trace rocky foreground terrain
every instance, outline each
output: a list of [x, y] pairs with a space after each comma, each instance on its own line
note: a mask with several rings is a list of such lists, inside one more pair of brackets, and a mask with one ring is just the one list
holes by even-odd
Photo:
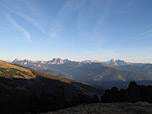
[[62, 109], [57, 111], [45, 113], [46, 114], [152, 114], [152, 104], [151, 104], [144, 102], [140, 102], [136, 103], [102, 103], [86, 104], [80, 105], [78, 106], [65, 109]]

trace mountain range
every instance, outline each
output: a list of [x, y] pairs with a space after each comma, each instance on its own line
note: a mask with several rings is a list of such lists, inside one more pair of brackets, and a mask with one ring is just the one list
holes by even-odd
[[42, 60], [34, 61], [26, 59], [22, 60], [17, 58], [15, 60], [11, 61], [10, 62], [14, 64], [26, 65], [26, 64], [30, 65], [31, 64], [37, 65], [40, 64], [38, 65], [43, 64], [59, 64], [74, 63], [82, 63], [86, 64], [99, 63], [112, 66], [121, 66], [130, 65], [141, 66], [147, 64], [151, 64], [149, 63], [135, 63], [127, 62], [123, 60], [118, 59], [118, 60], [111, 59], [110, 61], [93, 60], [89, 60], [77, 61], [73, 61], [68, 59], [54, 58], [51, 60], [47, 60], [49, 61]]
[[[79, 61], [73, 61], [66, 59], [65, 60], [58, 58], [54, 58], [54, 59], [47, 61], [36, 61], [26, 60], [28, 59], [22, 60], [16, 59], [10, 63], [15, 64], [17, 64], [30, 68], [46, 73], [55, 75], [66, 78], [73, 79], [80, 81], [85, 82], [92, 84], [101, 85], [104, 87], [113, 83], [113, 81], [115, 86], [116, 82], [118, 86], [119, 84], [118, 82], [122, 82], [137, 81], [141, 81], [152, 80], [152, 66], [151, 64], [135, 63], [126, 62], [122, 60], [116, 60], [112, 59], [109, 61], [104, 62], [104, 61], [91, 60]], [[120, 83], [120, 88], [122, 86]], [[112, 84], [110, 87], [113, 86]]]

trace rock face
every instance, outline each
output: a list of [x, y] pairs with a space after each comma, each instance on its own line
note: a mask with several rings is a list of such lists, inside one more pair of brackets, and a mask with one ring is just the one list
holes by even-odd
[[113, 60], [115, 59], [111, 59], [109, 63], [109, 64], [113, 66], [117, 66], [119, 64], [115, 63], [117, 62]]
[[65, 109], [57, 110], [59, 111], [44, 113], [47, 114], [152, 114], [152, 105], [148, 103], [141, 102], [139, 103], [101, 103], [89, 104], [85, 104], [74, 107], [69, 108]]
[[88, 64], [95, 63], [105, 63], [103, 61], [95, 60], [85, 60], [80, 62]]
[[54, 58], [46, 63], [51, 64], [63, 64], [64, 62], [62, 59], [58, 58]]
[[107, 63], [112, 66], [117, 66], [130, 65], [132, 63], [126, 62], [123, 60], [119, 60], [119, 59], [115, 61], [116, 60], [112, 59], [108, 62]]

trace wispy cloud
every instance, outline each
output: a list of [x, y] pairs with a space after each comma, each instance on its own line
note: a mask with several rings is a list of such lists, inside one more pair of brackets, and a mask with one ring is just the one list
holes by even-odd
[[58, 37], [62, 38], [64, 33], [64, 35], [67, 34], [72, 34], [67, 31], [69, 30], [66, 30], [66, 26], [65, 23], [66, 23], [71, 20], [69, 20], [69, 19], [74, 12], [75, 14], [75, 8], [73, 8], [76, 6], [78, 9], [77, 3], [75, 2], [75, 6], [74, 5], [73, 7], [73, 2], [76, 0], [67, 0], [63, 5], [59, 11], [58, 12], [55, 19], [52, 21], [52, 24], [50, 28], [49, 29], [49, 34], [50, 38], [60, 38]]
[[110, 13], [110, 10], [111, 12], [113, 6], [116, 2], [114, 0], [114, 2], [111, 0], [102, 1], [100, 0], [96, 0], [95, 2], [90, 0], [91, 1], [85, 0], [81, 1], [79, 4], [83, 7], [80, 9], [82, 9], [80, 13], [79, 12], [78, 23], [78, 28], [80, 31], [84, 31], [84, 27], [89, 23], [87, 22], [93, 19], [93, 21], [89, 22], [94, 26], [89, 27], [92, 28], [92, 31], [95, 31], [100, 28], [107, 16], [108, 17]]
[[103, 12], [99, 19], [98, 24], [97, 22], [96, 26], [101, 26], [101, 23], [102, 25], [106, 17], [108, 17], [109, 14], [112, 9], [112, 7], [114, 4], [114, 2], [110, 0], [108, 0], [104, 7]]
[[[33, 26], [38, 30], [47, 36], [54, 39], [56, 38], [63, 37], [63, 34], [71, 34], [67, 29], [65, 23], [69, 23], [67, 22], [72, 20], [68, 20], [74, 13], [76, 14], [78, 13], [78, 19], [77, 21], [79, 22], [75, 22], [73, 23], [78, 23], [77, 25], [78, 27], [74, 26], [79, 29], [78, 32], [83, 34], [82, 31], [85, 31], [85, 27], [87, 27], [88, 22], [88, 18], [91, 19], [96, 12], [96, 11], [100, 9], [100, 0], [95, 1], [97, 2], [84, 0], [83, 1], [75, 0], [66, 0], [62, 7], [61, 8], [58, 12], [56, 16], [51, 19], [49, 18], [48, 17], [49, 14], [46, 14], [47, 15], [46, 17], [45, 15], [45, 11], [35, 3], [34, 3], [31, 1], [24, 0], [19, 2], [15, 2], [15, 4], [12, 3], [12, 5], [9, 1], [5, 0], [7, 1], [2, 5], [10, 12], [13, 13], [32, 25]], [[96, 29], [99, 29], [100, 26], [103, 21], [108, 15], [111, 9], [111, 1], [107, 1], [105, 6], [103, 10], [104, 10], [99, 20], [94, 20], [98, 22], [94, 24], [92, 24], [96, 27], [91, 27], [88, 29], [93, 29], [92, 33], [89, 35], [87, 36], [93, 37], [97, 35]], [[84, 7], [88, 6], [89, 9], [84, 11]], [[87, 31], [85, 32], [89, 33], [89, 31]], [[78, 11], [79, 9], [79, 14]]]
[[116, 1], [108, 0], [95, 0], [97, 1], [89, 0], [83, 0], [79, 2], [79, 4], [81, 7], [81, 9], [79, 13], [78, 19], [78, 23], [77, 27], [78, 31], [83, 39], [90, 40], [93, 42], [91, 43], [96, 43], [102, 45], [108, 42], [108, 38], [107, 37], [103, 35], [104, 25], [103, 25], [106, 19], [107, 18], [108, 18], [114, 5], [116, 4]]
[[41, 9], [41, 8], [36, 7], [36, 5], [34, 5], [31, 1], [29, 4], [29, 1], [25, 1], [25, 0], [18, 2], [23, 5], [20, 5], [15, 2], [17, 4], [9, 4], [11, 3], [6, 0], [2, 5], [2, 6], [10, 12], [15, 14], [16, 15], [20, 17], [24, 20], [31, 24], [32, 25], [41, 32], [46, 35], [48, 35], [47, 30], [48, 22], [47, 18], [42, 18], [46, 16], [42, 15], [45, 14]]
[[80, 11], [80, 6], [78, 0], [76, 0], [77, 7]]
[[46, 14], [44, 10], [43, 12], [43, 9], [37, 5], [32, 2], [26, 1], [28, 0], [23, 0], [23, 4], [25, 4], [27, 8], [30, 12], [30, 14], [24, 12], [20, 12], [20, 16], [25, 20], [27, 21], [37, 28], [38, 30], [47, 35], [48, 33], [47, 29], [48, 23], [49, 23], [52, 21], [47, 18], [45, 14]]
[[[47, 9], [42, 9], [37, 3], [33, 1], [23, 0], [18, 2], [19, 1], [15, 0], [16, 2], [11, 2], [7, 0], [5, 0], [5, 2], [1, 5], [8, 11], [18, 16], [22, 19], [27, 22], [41, 32], [46, 36], [47, 36], [52, 39], [57, 39], [55, 38], [63, 37], [63, 34], [67, 33], [68, 35], [68, 30], [66, 30], [65, 24], [74, 12], [76, 12], [77, 11], [72, 8], [74, 7], [80, 10], [80, 8], [79, 4], [77, 0], [66, 0], [63, 4], [61, 8], [57, 13], [57, 14], [53, 16], [47, 12], [45, 10]], [[70, 3], [74, 3], [74, 6], [72, 5], [70, 5]]]
[[129, 39], [138, 40], [139, 40], [147, 38], [151, 36], [152, 36], [152, 29], [148, 29], [150, 30], [145, 31], [134, 36]]
[[5, 14], [6, 16], [7, 21], [16, 28], [23, 33], [26, 39], [30, 42], [32, 42], [30, 33], [24, 28], [17, 23], [9, 14]]
[[70, 7], [76, 11], [76, 10], [80, 10], [80, 8], [79, 1], [77, 0], [68, 0], [65, 2], [68, 2]]

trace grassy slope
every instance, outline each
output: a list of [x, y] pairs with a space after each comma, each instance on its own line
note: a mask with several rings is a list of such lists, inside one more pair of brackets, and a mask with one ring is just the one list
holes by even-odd
[[37, 77], [32, 73], [33, 72], [29, 69], [28, 69], [15, 65], [13, 65], [3, 61], [0, 61], [0, 77], [11, 78], [22, 78], [29, 79]]
[[36, 76], [41, 76], [47, 78], [58, 80], [62, 82], [70, 83], [72, 82], [76, 82], [78, 81], [63, 78], [49, 74], [47, 74], [33, 70], [29, 68], [23, 67], [18, 65], [10, 64], [6, 62], [2, 61], [0, 61], [0, 77], [9, 78], [16, 78], [31, 79], [38, 77]]

